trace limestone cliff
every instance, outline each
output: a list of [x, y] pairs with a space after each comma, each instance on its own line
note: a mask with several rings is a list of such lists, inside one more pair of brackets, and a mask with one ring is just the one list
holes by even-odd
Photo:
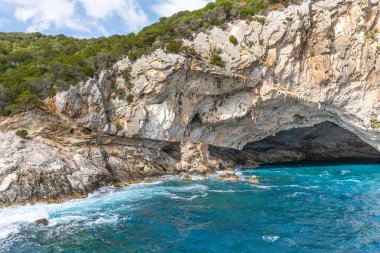
[[[103, 71], [98, 79], [91, 79], [57, 95], [46, 103], [52, 113], [46, 116], [39, 112], [30, 112], [2, 122], [0, 148], [5, 157], [0, 158], [0, 175], [8, 186], [0, 189], [0, 201], [7, 202], [45, 197], [53, 188], [55, 193], [47, 196], [56, 197], [78, 193], [87, 193], [99, 187], [128, 179], [185, 172], [204, 173], [221, 168], [227, 164], [219, 154], [209, 155], [208, 145], [220, 150], [220, 154], [230, 149], [245, 151], [239, 155], [250, 162], [265, 161], [301, 160], [311, 154], [277, 152], [275, 158], [269, 154], [260, 160], [257, 154], [266, 150], [258, 149], [254, 155], [247, 151], [253, 143], [287, 130], [311, 127], [328, 121], [354, 135], [343, 140], [336, 137], [333, 142], [345, 142], [345, 145], [329, 145], [346, 154], [367, 154], [363, 157], [378, 157], [377, 153], [380, 149], [380, 9], [378, 0], [327, 0], [323, 1], [305, 1], [301, 4], [273, 10], [251, 20], [237, 20], [194, 35], [192, 40], [185, 40], [184, 44], [193, 49], [198, 55], [167, 54], [162, 48], [133, 62], [126, 59], [119, 61], [112, 69]], [[32, 132], [31, 138], [24, 140], [14, 136], [14, 130], [23, 126]], [[217, 53], [225, 63], [224, 69], [210, 63]], [[131, 77], [126, 81], [121, 74], [126, 69]], [[232, 34], [238, 42], [235, 46], [229, 39]], [[365, 143], [373, 147], [363, 147]], [[298, 159], [288, 159], [293, 155]], [[31, 187], [23, 189], [25, 184]]]

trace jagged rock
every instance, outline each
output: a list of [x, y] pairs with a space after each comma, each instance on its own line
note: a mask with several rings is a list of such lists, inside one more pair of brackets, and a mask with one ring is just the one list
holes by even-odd
[[242, 178], [235, 174], [235, 172], [228, 171], [226, 172], [221, 173], [218, 177], [219, 180], [233, 182], [237, 182], [242, 180]]
[[[151, 178], [163, 175], [174, 174], [178, 160], [161, 150], [166, 146], [175, 145], [164, 142], [114, 137], [95, 133], [88, 135], [83, 135], [80, 127], [57, 117], [57, 116], [45, 111], [36, 110], [31, 112], [26, 112], [0, 122], [0, 179], [0, 206], [12, 204], [21, 204], [31, 201], [46, 201], [51, 202], [55, 199], [59, 200], [73, 196], [84, 196], [100, 187], [124, 182], [128, 180], [141, 181], [147, 177]], [[27, 128], [31, 138], [26, 142], [15, 135], [15, 129]]]
[[209, 155], [208, 149], [208, 145], [203, 141], [199, 143], [194, 143], [190, 141], [185, 142], [187, 143], [182, 143], [181, 150], [181, 162], [177, 166], [178, 170], [195, 174], [206, 174], [214, 172], [218, 170], [224, 169], [223, 161], [217, 159]]
[[249, 183], [256, 184], [260, 184], [260, 181], [258, 177], [256, 176], [251, 176], [248, 180]]
[[[248, 143], [260, 140], [283, 130], [311, 126], [328, 121], [335, 123], [357, 135], [367, 143], [380, 150], [379, 129], [370, 122], [370, 117], [379, 117], [380, 99], [380, 62], [377, 49], [378, 33], [372, 38], [366, 37], [366, 31], [380, 30], [379, 5], [367, 0], [329, 1], [308, 1], [300, 4], [272, 11], [261, 17], [265, 22], [238, 20], [228, 23], [221, 28], [215, 27], [195, 35], [193, 40], [185, 40], [184, 44], [191, 46], [204, 57], [200, 60], [187, 58], [183, 55], [167, 54], [160, 49], [134, 62], [124, 59], [119, 62], [98, 81], [90, 80], [64, 93], [59, 93], [56, 98], [57, 107], [61, 113], [69, 116], [79, 123], [109, 134], [111, 126], [121, 122], [119, 135], [180, 142], [191, 141], [197, 143], [203, 141], [214, 146], [241, 149]], [[124, 84], [122, 78], [116, 78], [117, 72], [126, 68], [131, 68], [131, 91], [136, 97], [132, 106], [113, 96], [111, 87], [119, 87]], [[226, 64], [225, 70], [209, 64], [210, 48], [221, 48], [221, 56]], [[239, 45], [235, 46], [228, 39], [231, 34], [237, 37]]]
[[38, 225], [42, 226], [46, 226], [50, 223], [49, 222], [46, 218], [42, 218], [44, 219], [39, 219], [35, 221], [35, 224]]
[[0, 185], [0, 192], [3, 192], [7, 190], [14, 181], [17, 181], [18, 177], [16, 173], [11, 173], [13, 174], [10, 174], [6, 176], [5, 177]]
[[191, 181], [192, 180], [192, 176], [188, 174], [186, 174], [182, 176], [181, 179], [185, 181]]

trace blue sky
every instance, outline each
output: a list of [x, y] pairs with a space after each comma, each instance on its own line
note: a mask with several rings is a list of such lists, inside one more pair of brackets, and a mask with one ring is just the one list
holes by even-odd
[[115, 34], [127, 34], [131, 32], [137, 32], [143, 27], [157, 21], [159, 17], [168, 16], [182, 10], [192, 10], [200, 8], [214, 0], [0, 0], [0, 31], [5, 32], [40, 32], [46, 34], [63, 34], [76, 37], [92, 37], [107, 36]]

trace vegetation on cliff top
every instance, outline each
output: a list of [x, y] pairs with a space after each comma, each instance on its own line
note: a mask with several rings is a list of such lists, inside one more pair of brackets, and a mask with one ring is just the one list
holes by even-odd
[[216, 3], [210, 3], [202, 9], [191, 12], [187, 11], [180, 12], [168, 18], [161, 18], [159, 22], [145, 28], [137, 34], [132, 33], [124, 36], [117, 35], [92, 39], [78, 39], [62, 35], [48, 36], [37, 33], [26, 34], [20, 33], [0, 33], [0, 114], [7, 115], [35, 107], [40, 104], [40, 99], [52, 96], [58, 91], [67, 89], [80, 81], [98, 74], [103, 69], [108, 68], [122, 56], [127, 55], [130, 60], [136, 60], [141, 56], [151, 52], [157, 48], [167, 48], [167, 52], [178, 53], [182, 50], [191, 51], [191, 49], [184, 49], [175, 41], [182, 38], [191, 38], [193, 33], [214, 26], [220, 25], [229, 20], [240, 18], [251, 18], [256, 14], [272, 4], [289, 4], [295, 0], [216, 0]]

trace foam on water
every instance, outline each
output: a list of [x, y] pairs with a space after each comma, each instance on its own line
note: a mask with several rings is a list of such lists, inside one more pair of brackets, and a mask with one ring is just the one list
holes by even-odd
[[262, 236], [262, 239], [267, 242], [271, 242], [272, 243], [278, 240], [279, 238], [279, 236], [274, 236], [268, 235], [270, 236]]

